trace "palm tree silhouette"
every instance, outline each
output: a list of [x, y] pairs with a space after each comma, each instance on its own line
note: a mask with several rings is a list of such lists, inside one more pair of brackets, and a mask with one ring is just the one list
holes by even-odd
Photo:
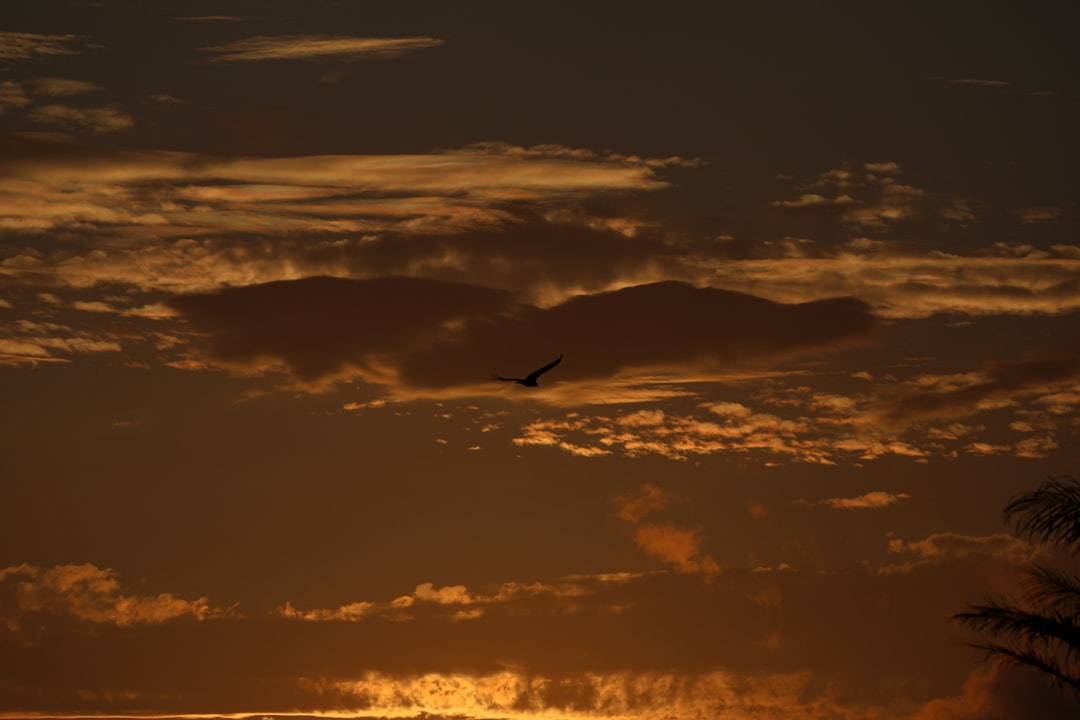
[[[1049, 677], [1062, 689], [1067, 688], [1080, 695], [1080, 576], [1034, 564], [1027, 572], [1027, 590], [1021, 598], [990, 599], [984, 604], [974, 605], [952, 617], [967, 627], [991, 638], [971, 645], [1016, 664], [1033, 667]], [[1072, 477], [1051, 477], [1036, 490], [1016, 497], [1004, 510], [1005, 521], [1014, 523], [1016, 534], [1041, 543], [1054, 545], [1080, 555], [1080, 484]]]

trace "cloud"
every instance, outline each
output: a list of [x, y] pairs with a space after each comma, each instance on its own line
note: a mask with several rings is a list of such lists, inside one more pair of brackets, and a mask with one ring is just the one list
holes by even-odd
[[1056, 389], [1063, 383], [1073, 383], [1080, 378], [1080, 343], [1073, 343], [1034, 350], [1018, 360], [988, 362], [969, 380], [957, 387], [918, 389], [893, 397], [879, 404], [875, 411], [886, 422], [895, 423], [928, 418], [956, 418], [972, 415], [982, 410], [997, 407], [1014, 397]]
[[248, 22], [258, 18], [251, 16], [215, 15], [206, 15], [202, 16], [176, 16], [174, 20], [196, 22], [211, 22], [215, 21], [228, 22]]
[[643, 484], [636, 496], [616, 496], [617, 516], [633, 527], [635, 543], [648, 555], [674, 566], [681, 573], [700, 573], [710, 579], [720, 572], [720, 566], [712, 557], [701, 552], [702, 531], [679, 528], [670, 524], [650, 523], [642, 524], [641, 520], [646, 516], [666, 507], [676, 499], [671, 495], [653, 484]]
[[72, 618], [93, 623], [123, 626], [159, 623], [183, 617], [202, 620], [223, 614], [225, 610], [211, 606], [206, 597], [188, 601], [166, 592], [155, 596], [125, 595], [115, 570], [99, 568], [91, 564], [78, 565], [63, 565], [46, 568], [23, 565], [0, 569], [0, 622], [11, 631], [19, 631], [27, 625], [40, 622], [43, 617]]
[[797, 354], [823, 350], [866, 337], [877, 324], [867, 307], [853, 298], [837, 298], [796, 305], [782, 305], [744, 294], [674, 282], [660, 282], [575, 297], [548, 308], [525, 307], [512, 316], [502, 316], [489, 322], [466, 324], [461, 333], [425, 352], [410, 355], [402, 364], [402, 379], [413, 386], [435, 388], [476, 381], [476, 368], [492, 362], [499, 368], [525, 367], [556, 349], [566, 353], [557, 380], [575, 382], [654, 372], [674, 371], [685, 378], [725, 372], [752, 364], [756, 368]]
[[635, 524], [647, 515], [663, 508], [670, 504], [674, 498], [664, 490], [654, 485], [646, 483], [642, 486], [636, 496], [616, 497], [617, 516], [627, 522]]
[[[30, 234], [63, 230], [91, 245], [121, 235], [130, 249], [98, 250], [94, 255], [67, 253], [42, 265], [42, 258], [25, 253], [4, 261], [9, 268], [20, 263], [36, 266], [35, 277], [53, 270], [62, 282], [129, 282], [147, 286], [164, 278], [190, 281], [181, 268], [202, 252], [201, 285], [234, 284], [238, 274], [267, 273], [266, 280], [323, 273], [440, 274], [502, 273], [504, 284], [520, 287], [522, 270], [537, 264], [519, 262], [539, 248], [552, 257], [571, 245], [592, 263], [570, 273], [603, 283], [617, 271], [596, 279], [593, 271], [602, 256], [610, 264], [613, 251], [646, 266], [643, 242], [628, 243], [625, 233], [633, 231], [633, 221], [572, 209], [597, 196], [618, 196], [667, 187], [656, 173], [673, 161], [574, 151], [561, 147], [516, 148], [493, 142], [456, 151], [403, 155], [349, 155], [246, 159], [211, 158], [187, 153], [109, 150], [40, 134], [0, 135], [5, 164], [0, 171], [0, 228]], [[122, 117], [47, 106], [42, 119], [107, 130], [126, 124]], [[97, 269], [107, 277], [62, 278], [74, 266], [87, 275]], [[144, 272], [146, 264], [177, 264], [168, 272]], [[507, 231], [530, 242], [507, 242]], [[544, 278], [543, 265], [528, 272]], [[604, 242], [586, 254], [583, 245]]]
[[1077, 709], [1075, 699], [1051, 687], [1047, 679], [1032, 670], [1001, 662], [996, 662], [988, 668], [973, 670], [958, 696], [932, 700], [911, 716], [910, 720], [1067, 720], [1076, 716]]
[[420, 50], [440, 46], [444, 40], [428, 37], [372, 38], [324, 35], [300, 35], [296, 36], [257, 36], [201, 49], [211, 55], [211, 62], [236, 62], [278, 60], [354, 60], [372, 58], [392, 58]]
[[1080, 251], [1058, 245], [1042, 256], [1028, 253], [1017, 256], [1002, 253], [1000, 248], [989, 248], [970, 255], [945, 254], [937, 251], [918, 251], [858, 239], [841, 247], [817, 248], [814, 254], [788, 255], [772, 258], [735, 258], [711, 264], [710, 283], [735, 290], [753, 290], [771, 299], [784, 302], [796, 302], [827, 295], [850, 295], [861, 298], [887, 318], [923, 318], [944, 312], [983, 316], [1001, 314], [1063, 314], [1080, 309], [1080, 266], [1076, 261]]
[[27, 84], [34, 95], [50, 97], [64, 97], [84, 94], [100, 90], [100, 86], [94, 83], [77, 79], [50, 77], [39, 77], [28, 80]]
[[79, 108], [54, 104], [34, 107], [29, 111], [28, 116], [32, 121], [78, 130], [84, 130], [96, 133], [105, 133], [131, 129], [136, 125], [132, 116], [116, 107]]
[[988, 89], [1008, 94], [1035, 97], [1056, 97], [1059, 93], [1047, 90], [1027, 91], [1014, 89], [1012, 83], [1000, 80], [991, 80], [972, 78], [954, 78], [938, 76], [930, 76], [930, 80], [957, 86]]
[[435, 339], [452, 331], [463, 319], [491, 317], [514, 308], [513, 296], [502, 291], [417, 278], [379, 278], [361, 281], [324, 277], [314, 277], [290, 282], [286, 281], [226, 289], [207, 294], [189, 294], [175, 297], [168, 303], [199, 331], [209, 336], [209, 358], [226, 366], [259, 368], [262, 363], [282, 363], [301, 380], [312, 381], [353, 368], [376, 382], [392, 383], [398, 371], [392, 363], [395, 356], [429, 344]]
[[52, 361], [67, 362], [71, 356], [88, 353], [120, 352], [123, 348], [114, 337], [72, 328], [60, 323], [22, 319], [0, 325], [0, 365], [34, 364], [38, 362]]
[[74, 47], [81, 40], [78, 36], [70, 34], [60, 35], [52, 35], [16, 32], [0, 32], [0, 61], [25, 60], [50, 56], [79, 54], [80, 50]]
[[890, 553], [910, 556], [910, 560], [904, 564], [883, 566], [880, 571], [886, 573], [901, 571], [910, 572], [913, 567], [930, 563], [942, 563], [963, 562], [971, 564], [1001, 564], [1016, 567], [1030, 563], [1042, 554], [1043, 550], [1011, 535], [997, 534], [986, 536], [974, 536], [948, 532], [933, 533], [923, 539], [911, 541], [893, 537], [887, 544]]
[[355, 602], [333, 609], [322, 609], [300, 610], [287, 601], [283, 606], [278, 609], [278, 614], [282, 617], [289, 619], [295, 619], [307, 621], [341, 621], [354, 622], [362, 619], [369, 615], [375, 606], [372, 602]]
[[[1080, 404], [1080, 393], [1071, 379], [1021, 395], [980, 403], [979, 411], [1007, 410], [1018, 418], [1008, 429], [1025, 437], [1002, 435], [997, 424], [927, 424], [921, 416], [910, 416], [885, 423], [882, 408], [904, 396], [958, 391], [979, 383], [979, 374], [917, 375], [902, 379], [887, 376], [878, 381], [869, 376], [857, 395], [818, 392], [809, 386], [822, 381], [804, 372], [712, 379], [735, 388], [753, 383], [754, 392], [746, 404], [729, 400], [700, 402], [694, 412], [649, 410], [623, 414], [598, 408], [539, 418], [522, 426], [513, 442], [520, 446], [557, 448], [580, 456], [620, 454], [631, 457], [655, 455], [681, 461], [712, 454], [741, 455], [771, 466], [793, 462], [831, 465], [871, 461], [887, 458], [905, 458], [921, 464], [992, 452], [1028, 458], [1044, 457], [1057, 446], [1056, 434], [1070, 432], [1068, 419]], [[660, 389], [681, 387], [655, 374], [638, 377], [639, 390], [637, 396], [624, 395], [609, 383], [604, 388], [614, 398], [609, 402], [676, 397], [675, 389], [660, 395]], [[554, 405], [580, 406], [583, 398], [598, 406], [603, 400], [599, 391], [590, 395], [581, 383], [562, 383], [548, 390]], [[683, 379], [687, 383], [705, 382], [706, 376], [686, 374]], [[854, 502], [858, 498], [835, 498], [838, 508], [844, 500]], [[886, 499], [873, 494], [862, 502]], [[685, 391], [684, 398], [698, 393]]]
[[446, 586], [436, 589], [432, 583], [424, 583], [417, 586], [414, 594], [410, 596], [401, 596], [392, 603], [397, 606], [410, 606], [415, 602], [427, 602], [441, 605], [468, 604], [474, 602], [464, 585]]
[[862, 509], [875, 509], [889, 506], [910, 498], [907, 493], [891, 493], [880, 491], [872, 491], [860, 496], [845, 498], [833, 498], [821, 500], [817, 504], [825, 505], [832, 508], [849, 510]]
[[[599, 715], [681, 720], [721, 716], [742, 720], [773, 715], [787, 718], [854, 717], [872, 720], [906, 720], [933, 701], [963, 696], [964, 663], [977, 661], [948, 632], [941, 619], [983, 587], [966, 562], [954, 560], [922, 564], [905, 573], [882, 574], [860, 568], [818, 572], [729, 570], [704, 583], [697, 573], [670, 572], [573, 576], [546, 583], [506, 583], [483, 592], [421, 584], [408, 607], [357, 602], [326, 610], [304, 610], [287, 603], [270, 616], [254, 619], [228, 615], [215, 622], [96, 624], [91, 629], [57, 625], [17, 648], [20, 660], [6, 677], [0, 710], [15, 713], [30, 706], [63, 715], [181, 715], [207, 707], [230, 712], [284, 713], [291, 708], [391, 717], [441, 713], [475, 717], [595, 717]], [[672, 548], [666, 557], [693, 562], [695, 557], [673, 540], [657, 546]], [[145, 662], [148, 652], [166, 660], [168, 672]], [[107, 652], [110, 663], [94, 662]]]
[[[820, 350], [867, 335], [875, 325], [874, 317], [855, 299], [837, 299], [792, 306], [778, 305], [752, 296], [673, 283], [659, 283], [575, 298], [547, 309], [516, 302], [510, 293], [476, 286], [410, 278], [351, 280], [323, 277], [178, 296], [169, 303], [209, 340], [208, 359], [234, 367], [281, 363], [302, 380], [315, 381], [351, 368], [369, 380], [405, 394], [500, 394], [511, 398], [514, 389], [490, 382], [491, 373], [532, 366], [555, 351], [565, 352], [565, 359], [546, 385], [561, 381], [582, 382], [665, 369], [692, 368], [728, 372], [733, 367], [777, 361], [789, 355]], [[544, 386], [529, 397], [543, 397]]]
[[903, 172], [900, 165], [891, 161], [864, 163], [861, 168], [841, 167], [820, 174], [815, 178], [796, 186], [802, 193], [795, 199], [774, 201], [770, 205], [780, 211], [794, 214], [803, 219], [817, 217], [840, 221], [849, 226], [867, 231], [885, 232], [892, 226], [902, 222], [930, 218], [961, 224], [974, 222], [976, 217], [969, 203], [960, 198], [939, 195], [916, 187], [899, 183], [895, 177]]
[[21, 108], [31, 103], [30, 99], [26, 94], [22, 86], [14, 81], [6, 80], [0, 82], [0, 116], [9, 108]]
[[724, 670], [686, 674], [659, 671], [646, 673], [619, 672], [553, 676], [506, 671], [478, 676], [433, 674], [398, 677], [372, 672], [354, 680], [328, 680], [318, 685], [318, 690], [353, 713], [395, 716], [400, 713], [441, 716], [541, 718], [555, 714], [569, 720], [582, 720], [599, 716], [656, 720], [681, 720], [721, 716], [733, 720], [748, 720], [761, 717], [781, 717], [797, 720], [825, 717], [859, 717], [868, 720], [885, 720], [891, 716], [874, 712], [816, 686], [817, 679], [808, 673], [743, 674]]
[[638, 527], [635, 533], [635, 541], [645, 553], [662, 561], [674, 565], [680, 572], [693, 573], [701, 573], [709, 577], [720, 572], [720, 566], [712, 557], [701, 553], [701, 531], [685, 529], [665, 524], [647, 524]]
[[[0, 273], [22, 282], [86, 287], [118, 282], [146, 290], [194, 291], [324, 274], [341, 276], [408, 275], [478, 283], [527, 293], [530, 301], [550, 307], [575, 295], [671, 279], [758, 295], [777, 302], [798, 303], [839, 296], [859, 297], [886, 318], [923, 318], [934, 314], [1063, 313], [1080, 309], [1080, 249], [1060, 244], [1039, 252], [1019, 246], [995, 246], [960, 256], [862, 237], [837, 245], [803, 239], [762, 243], [704, 241], [662, 231], [637, 200], [668, 187], [667, 169], [695, 163], [681, 158], [647, 158], [548, 145], [522, 148], [492, 142], [429, 154], [230, 159], [183, 153], [110, 150], [43, 135], [0, 135], [0, 229], [28, 236], [57, 231], [97, 249], [79, 252], [79, 244], [48, 255], [21, 250], [0, 261]], [[893, 163], [870, 163], [875, 168], [821, 174], [810, 191], [831, 198], [842, 183], [853, 193], [878, 192]], [[859, 210], [869, 219], [886, 211], [877, 199], [859, 199]], [[932, 210], [919, 203], [915, 215]]]
[[492, 611], [514, 614], [518, 607], [538, 605], [557, 610], [559, 603], [565, 600], [576, 602], [583, 598], [594, 595], [606, 586], [617, 585], [631, 581], [635, 576], [614, 574], [610, 576], [574, 576], [561, 579], [553, 583], [535, 583], [505, 582], [489, 594], [471, 592], [463, 585], [436, 586], [430, 582], [417, 585], [414, 592], [399, 596], [389, 601], [355, 601], [336, 608], [297, 609], [290, 601], [279, 607], [274, 614], [285, 619], [318, 622], [355, 622], [376, 619], [399, 621], [423, 620], [448, 621], [475, 620]]
[[937, 76], [931, 76], [930, 79], [937, 82], [941, 82], [949, 84], [958, 85], [980, 87], [1003, 88], [1007, 87], [1011, 84], [1005, 81], [997, 80], [990, 80], [970, 78], [952, 78]]
[[1048, 224], [1057, 222], [1066, 213], [1066, 208], [1062, 206], [1038, 206], [1025, 208], [1016, 212], [1022, 223], [1029, 225]]

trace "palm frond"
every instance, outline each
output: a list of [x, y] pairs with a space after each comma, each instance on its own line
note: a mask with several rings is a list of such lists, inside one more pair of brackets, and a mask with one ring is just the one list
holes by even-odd
[[1007, 605], [992, 601], [987, 604], [972, 606], [966, 611], [953, 615], [954, 619], [976, 631], [1050, 649], [1059, 654], [1071, 654], [1080, 648], [1080, 617], [1051, 612], [1045, 613], [1029, 611], [1013, 605]]
[[1053, 658], [1041, 653], [1031, 650], [1018, 650], [1007, 646], [994, 643], [968, 643], [971, 647], [984, 651], [987, 655], [1001, 657], [1015, 664], [1033, 668], [1048, 676], [1061, 688], [1068, 688], [1080, 695], [1080, 670], [1065, 668]]
[[1050, 477], [1037, 490], [1018, 496], [1003, 509], [1006, 522], [1011, 522], [1015, 518], [1015, 530], [1017, 534], [1041, 542], [1053, 543], [1072, 548], [1073, 552], [1080, 552], [1080, 485], [1073, 476]]
[[1066, 572], [1035, 564], [1028, 571], [1026, 598], [1029, 602], [1047, 611], [1051, 611], [1065, 616], [1080, 617], [1080, 577]]

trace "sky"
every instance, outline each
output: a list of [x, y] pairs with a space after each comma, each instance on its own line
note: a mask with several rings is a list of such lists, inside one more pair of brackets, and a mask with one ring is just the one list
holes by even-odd
[[[985, 660], [950, 616], [988, 598], [1022, 594], [1024, 566], [1057, 559], [1009, 533], [1000, 512], [1011, 498], [1051, 477], [1080, 473], [1080, 84], [1080, 7], [1071, 2], [429, 2], [366, 0], [14, 0], [0, 9], [0, 718], [288, 717], [627, 720], [1014, 720], [1074, 718], [1078, 705], [1035, 673]], [[534, 388], [496, 378], [519, 378], [561, 357]]]

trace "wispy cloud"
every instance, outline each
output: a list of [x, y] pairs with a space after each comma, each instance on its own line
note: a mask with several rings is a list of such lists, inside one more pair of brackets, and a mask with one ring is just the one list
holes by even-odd
[[106, 133], [132, 129], [135, 124], [134, 117], [118, 108], [109, 106], [103, 107], [80, 108], [52, 103], [51, 105], [38, 106], [29, 111], [28, 117], [37, 122], [96, 133]]
[[258, 36], [204, 48], [203, 51], [211, 55], [210, 62], [238, 62], [280, 60], [354, 60], [370, 58], [392, 58], [424, 49], [437, 47], [443, 44], [444, 40], [428, 37], [372, 38], [327, 35], [300, 35], [296, 36]]
[[635, 524], [647, 515], [663, 508], [670, 504], [673, 500], [671, 495], [658, 486], [650, 484], [644, 484], [636, 495], [620, 497], [616, 498], [617, 510], [617, 516], [629, 523]]
[[0, 82], [0, 116], [9, 108], [18, 108], [27, 106], [31, 101], [20, 84], [14, 81], [6, 80]]
[[975, 221], [976, 217], [968, 202], [958, 198], [941, 196], [901, 182], [896, 177], [902, 173], [901, 165], [891, 161], [864, 163], [861, 167], [844, 166], [820, 173], [817, 177], [799, 184], [795, 189], [801, 193], [797, 198], [774, 201], [771, 206], [785, 212], [798, 214], [802, 217], [816, 216], [837, 219], [849, 226], [867, 231], [881, 231], [901, 222], [930, 217], [958, 224], [967, 224]]
[[122, 347], [115, 337], [54, 322], [24, 319], [0, 325], [0, 365], [33, 365], [39, 362], [66, 362], [75, 356], [90, 353], [105, 353], [120, 352]]
[[1018, 360], [988, 362], [978, 372], [952, 384], [915, 388], [880, 403], [875, 411], [886, 422], [904, 422], [914, 418], [958, 418], [973, 415], [980, 411], [1009, 405], [1017, 398], [1027, 395], [1041, 395], [1058, 390], [1063, 385], [1067, 387], [1080, 380], [1080, 344], [1072, 343], [1033, 350]]
[[958, 85], [981, 87], [1002, 88], [1011, 86], [1009, 82], [1000, 80], [991, 80], [971, 78], [954, 78], [938, 76], [932, 76], [928, 79], [935, 81], [949, 84]]
[[1000, 80], [992, 80], [973, 78], [954, 78], [939, 76], [932, 76], [928, 79], [932, 81], [958, 86], [963, 86], [975, 88], [984, 88], [1014, 95], [1021, 95], [1035, 97], [1056, 97], [1059, 93], [1048, 90], [1027, 91], [1014, 89], [1011, 82]]
[[[668, 188], [667, 169], [695, 162], [680, 158], [647, 158], [556, 146], [516, 147], [491, 142], [446, 152], [403, 155], [348, 155], [245, 159], [211, 158], [185, 153], [110, 151], [41, 136], [9, 135], [2, 138], [6, 177], [0, 179], [0, 228], [19, 233], [67, 232], [93, 246], [105, 238], [125, 240], [84, 254], [74, 251], [42, 257], [19, 251], [4, 261], [0, 274], [82, 287], [105, 283], [131, 284], [141, 289], [197, 290], [318, 275], [416, 275], [469, 281], [532, 293], [535, 301], [552, 306], [573, 295], [670, 279], [752, 293], [779, 302], [796, 303], [837, 296], [858, 296], [887, 318], [920, 318], [935, 314], [1064, 313], [1080, 308], [1080, 248], [1061, 244], [1044, 249], [1010, 244], [951, 254], [862, 236], [841, 244], [821, 244], [808, 239], [764, 243], [696, 241], [659, 232], [635, 207], [634, 197]], [[859, 221], [885, 222], [883, 233], [897, 218], [927, 214], [940, 218], [950, 204], [905, 191], [889, 197], [864, 194], [900, 172], [893, 162], [879, 162], [821, 174], [801, 193], [834, 199], [847, 194], [861, 213]], [[117, 110], [95, 115], [65, 108], [41, 119], [104, 131], [126, 127], [129, 119]]]
[[100, 86], [91, 82], [68, 78], [46, 77], [39, 77], [26, 81], [34, 95], [50, 97], [64, 97], [84, 94], [101, 90]]
[[50, 56], [79, 54], [82, 49], [76, 46], [81, 43], [80, 37], [72, 34], [56, 35], [15, 32], [0, 32], [0, 61], [9, 60], [24, 60]]
[[[1014, 565], [1024, 565], [1045, 551], [1011, 535], [999, 534], [984, 536], [973, 536], [950, 532], [932, 534], [920, 540], [889, 539], [888, 548], [890, 553], [910, 556], [913, 563], [938, 563], [952, 561], [994, 561]], [[903, 566], [883, 566], [882, 572], [891, 572], [901, 569], [910, 571], [912, 566], [908, 564]]]
[[475, 620], [496, 609], [513, 615], [517, 606], [542, 604], [549, 611], [572, 612], [572, 603], [595, 594], [604, 588], [634, 580], [633, 574], [621, 575], [617, 574], [608, 576], [576, 576], [563, 578], [551, 583], [538, 582], [528, 583], [506, 581], [489, 593], [471, 591], [464, 585], [450, 585], [438, 587], [431, 582], [418, 584], [413, 592], [383, 601], [355, 601], [336, 608], [299, 609], [288, 602], [276, 609], [275, 614], [286, 619], [316, 622], [355, 622], [376, 619], [406, 621], [422, 618], [452, 622], [464, 620]]

